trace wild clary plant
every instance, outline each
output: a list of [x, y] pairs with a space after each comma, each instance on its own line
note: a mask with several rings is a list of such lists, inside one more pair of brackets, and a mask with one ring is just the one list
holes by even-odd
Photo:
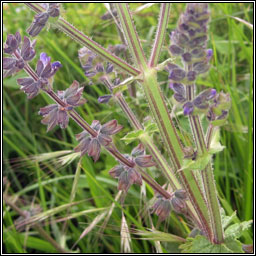
[[[30, 37], [24, 36], [23, 41], [19, 32], [14, 35], [9, 34], [5, 43], [4, 53], [10, 56], [3, 58], [4, 77], [11, 75], [23, 69], [29, 76], [16, 80], [30, 100], [41, 92], [47, 94], [55, 103], [41, 108], [39, 113], [43, 118], [41, 122], [47, 126], [47, 132], [58, 125], [63, 129], [67, 128], [70, 117], [82, 128], [81, 133], [75, 135], [78, 143], [74, 150], [82, 157], [86, 154], [97, 161], [103, 148], [116, 158], [117, 165], [109, 171], [110, 175], [118, 180], [118, 189], [125, 194], [133, 184], [141, 185], [145, 181], [155, 192], [155, 200], [152, 207], [152, 212], [158, 215], [161, 221], [167, 219], [172, 211], [184, 215], [194, 228], [186, 240], [172, 235], [170, 242], [182, 242], [180, 249], [185, 253], [226, 253], [243, 252], [241, 243], [237, 240], [243, 231], [249, 227], [250, 222], [245, 222], [227, 227], [233, 218], [226, 216], [220, 206], [216, 190], [212, 162], [212, 155], [224, 149], [218, 140], [219, 127], [225, 124], [231, 104], [229, 95], [211, 88], [199, 92], [196, 88], [196, 79], [209, 70], [213, 51], [207, 47], [210, 12], [207, 3], [188, 3], [184, 13], [180, 15], [176, 29], [170, 33], [170, 41], [169, 52], [172, 58], [166, 60], [162, 63], [158, 63], [166, 33], [169, 17], [171, 4], [162, 2], [160, 11], [156, 35], [149, 60], [146, 58], [133, 22], [128, 3], [111, 3], [109, 11], [102, 19], [113, 18], [117, 25], [123, 44], [112, 46], [106, 49], [78, 30], [61, 16], [60, 3], [41, 4], [37, 3], [25, 3], [36, 14], [33, 21], [27, 32]], [[105, 123], [95, 120], [89, 125], [74, 108], [87, 103], [83, 96], [83, 90], [78, 81], [74, 81], [67, 90], [54, 92], [53, 87], [53, 77], [64, 64], [57, 61], [53, 62], [47, 54], [42, 52], [34, 70], [28, 63], [36, 57], [35, 41], [31, 41], [48, 23], [66, 34], [83, 46], [78, 55], [84, 74], [90, 79], [106, 86], [109, 93], [98, 98], [99, 104], [106, 104], [111, 100], [120, 106], [134, 130], [121, 139], [127, 144], [134, 141], [139, 143], [130, 154], [122, 154], [113, 143], [113, 136], [123, 128], [115, 119]], [[174, 109], [180, 109], [190, 124], [193, 141], [185, 140], [181, 127], [177, 127], [167, 107], [167, 103], [159, 85], [157, 76], [160, 71], [165, 72], [169, 87], [173, 92]], [[143, 123], [130, 108], [122, 92], [129, 89], [136, 83], [142, 88], [153, 119]], [[166, 189], [147, 173], [146, 168], [156, 166], [164, 176], [171, 189]], [[159, 131], [162, 141], [160, 143], [153, 139], [153, 135]], [[207, 132], [202, 128], [202, 120], [207, 121]], [[163, 147], [168, 157], [160, 151]]]

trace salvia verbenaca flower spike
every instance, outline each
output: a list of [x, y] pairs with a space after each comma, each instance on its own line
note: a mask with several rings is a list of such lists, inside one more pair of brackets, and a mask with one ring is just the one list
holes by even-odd
[[[204, 3], [189, 3], [184, 14], [181, 15], [178, 24], [177, 29], [171, 33], [170, 37], [171, 41], [170, 51], [173, 55], [180, 56], [184, 67], [168, 67], [169, 77], [171, 80], [170, 88], [175, 92], [174, 97], [176, 101], [183, 104], [183, 114], [189, 116], [189, 120], [195, 141], [198, 153], [202, 155], [206, 153], [209, 148], [213, 126], [224, 124], [227, 117], [230, 102], [227, 96], [221, 97], [217, 93], [215, 89], [208, 89], [195, 96], [195, 81], [197, 76], [208, 71], [210, 67], [209, 63], [213, 54], [212, 50], [207, 48], [207, 25], [210, 17], [208, 9], [208, 4]], [[213, 236], [212, 240], [219, 243], [224, 240], [223, 232], [217, 195], [214, 178], [210, 162], [205, 169], [202, 173], [196, 172], [197, 178], [204, 188], [205, 192], [205, 196], [209, 206], [208, 208], [213, 232]], [[203, 112], [207, 117], [210, 123], [207, 133], [207, 142], [206, 140], [198, 114]], [[224, 108], [220, 102], [220, 98], [224, 99]]]

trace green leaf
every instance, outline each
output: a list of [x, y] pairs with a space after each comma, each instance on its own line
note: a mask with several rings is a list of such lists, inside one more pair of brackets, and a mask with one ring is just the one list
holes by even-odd
[[138, 139], [138, 137], [142, 135], [144, 132], [143, 130], [135, 130], [137, 131], [133, 131], [129, 133], [120, 140], [124, 140], [126, 144], [128, 144]]
[[144, 126], [144, 129], [146, 133], [148, 133], [149, 136], [156, 132], [159, 132], [159, 130], [156, 123], [147, 122]]
[[184, 159], [182, 168], [180, 169], [183, 170], [201, 170], [205, 169], [205, 168], [210, 161], [211, 159], [211, 155], [206, 153], [207, 154], [201, 155], [203, 156], [198, 156], [196, 160], [186, 159]]
[[206, 237], [198, 235], [194, 238], [188, 238], [186, 243], [182, 244], [179, 248], [180, 248], [182, 253], [236, 253], [243, 252], [242, 249], [242, 244], [238, 241], [235, 239], [227, 239], [226, 238], [225, 243], [217, 244], [212, 244]]
[[224, 146], [222, 146], [220, 142], [220, 134], [219, 129], [216, 129], [214, 132], [210, 145], [210, 147], [208, 153], [210, 154], [214, 154], [221, 151], [226, 147]]
[[239, 223], [234, 224], [228, 227], [225, 231], [225, 237], [228, 238], [239, 238], [242, 234], [242, 232], [250, 228], [251, 224], [252, 224], [252, 220], [248, 221], [246, 221]]
[[244, 253], [243, 249], [242, 248], [242, 243], [239, 241], [235, 239], [231, 239], [227, 238], [229, 239], [225, 239], [225, 245], [232, 251], [236, 253]]
[[221, 208], [221, 212], [222, 224], [224, 230], [236, 217], [236, 211], [232, 213], [232, 214], [231, 216], [227, 216], [226, 217], [225, 212], [223, 208]]

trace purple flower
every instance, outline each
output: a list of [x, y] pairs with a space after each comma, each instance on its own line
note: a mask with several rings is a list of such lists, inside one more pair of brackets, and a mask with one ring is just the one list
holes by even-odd
[[174, 193], [175, 197], [176, 197], [182, 200], [186, 200], [187, 198], [187, 194], [185, 190], [183, 189], [178, 189], [180, 190], [176, 190]]
[[206, 52], [206, 57], [209, 62], [212, 57], [213, 55], [213, 50], [211, 49], [207, 49]]
[[186, 62], [190, 62], [192, 60], [192, 56], [189, 52], [185, 52], [187, 53], [182, 54], [182, 59]]
[[92, 128], [99, 133], [96, 137], [92, 137], [87, 131], [84, 131], [76, 136], [77, 140], [80, 142], [78, 146], [74, 149], [77, 152], [81, 152], [81, 156], [83, 156], [86, 152], [90, 156], [92, 156], [95, 162], [98, 160], [100, 153], [101, 149], [101, 145], [106, 146], [108, 146], [112, 141], [111, 135], [113, 135], [119, 132], [122, 128], [122, 126], [118, 124], [116, 120], [112, 120], [103, 125], [102, 126], [98, 120], [94, 120], [92, 123], [91, 128]]
[[25, 78], [21, 78], [17, 79], [17, 83], [21, 86], [21, 90], [23, 90], [27, 95], [29, 99], [31, 99], [38, 95], [40, 91], [41, 86], [41, 82], [38, 80], [39, 81], [34, 81], [34, 79], [33, 79], [29, 77]]
[[178, 213], [183, 213], [187, 211], [186, 204], [184, 200], [179, 198], [179, 197], [176, 196], [172, 198], [171, 201], [171, 205], [174, 211]]
[[9, 34], [7, 37], [7, 39], [4, 46], [4, 53], [9, 54], [11, 54], [15, 52], [18, 48], [21, 41], [21, 37], [19, 32], [15, 32], [17, 33], [15, 35]]
[[57, 3], [49, 3], [48, 9], [47, 10], [48, 14], [52, 17], [58, 17], [60, 14], [59, 5], [61, 4]]
[[169, 79], [173, 80], [174, 81], [180, 81], [185, 78], [186, 74], [187, 73], [183, 70], [178, 68], [174, 68], [176, 69], [171, 70], [169, 77]]
[[179, 83], [175, 83], [171, 82], [169, 85], [169, 89], [170, 87], [174, 92], [179, 94], [183, 96], [185, 96], [185, 88], [183, 84]]
[[159, 216], [160, 221], [162, 221], [166, 219], [169, 216], [172, 209], [171, 203], [170, 199], [166, 199], [161, 197], [160, 198], [159, 197], [153, 206], [153, 210], [152, 213], [154, 213]]
[[184, 53], [184, 50], [178, 46], [176, 45], [171, 45], [169, 49], [170, 49], [171, 53], [174, 55], [180, 55]]
[[47, 54], [46, 53], [42, 53], [40, 54], [40, 58], [38, 61], [36, 71], [37, 75], [41, 77], [41, 78], [48, 79], [54, 75], [60, 67], [62, 67], [61, 63], [58, 61], [51, 63], [51, 57], [47, 56]]
[[183, 105], [184, 115], [189, 115], [193, 113], [194, 107], [192, 103], [190, 102], [188, 102]]
[[[8, 70], [4, 72], [4, 77], [6, 77], [15, 73], [24, 68], [25, 62], [26, 61], [30, 61], [34, 58], [36, 53], [34, 49], [35, 43], [35, 41], [31, 43], [29, 39], [25, 35], [23, 42], [21, 50], [20, 51], [19, 46], [21, 42], [21, 37], [19, 33], [18, 31], [15, 35], [8, 35], [7, 38], [4, 48], [4, 52], [13, 56], [14, 57], [8, 58], [3, 58], [3, 69]], [[20, 55], [18, 57], [12, 55], [17, 51], [16, 54]]]
[[189, 71], [187, 74], [187, 80], [190, 81], [194, 81], [196, 78], [196, 74], [198, 74], [194, 71]]
[[152, 161], [152, 156], [150, 155], [140, 155], [142, 156], [137, 156], [134, 160], [135, 162], [138, 166], [146, 168], [147, 167], [151, 167], [156, 165], [155, 162]]
[[45, 26], [50, 16], [47, 12], [42, 12], [44, 13], [40, 13], [36, 14], [32, 23], [28, 29], [27, 28], [27, 32], [30, 36], [34, 37], [38, 35]]
[[109, 172], [110, 175], [115, 178], [118, 178], [118, 190], [122, 190], [126, 192], [128, 191], [129, 187], [133, 184], [143, 185], [142, 184], [142, 178], [140, 174], [134, 169], [120, 164], [111, 169]]
[[138, 146], [133, 149], [131, 153], [132, 157], [136, 157], [144, 154], [145, 150], [144, 146], [142, 146], [144, 145], [140, 143]]
[[103, 95], [105, 96], [101, 96], [98, 98], [98, 102], [101, 103], [108, 103], [109, 101], [112, 97], [112, 95]]

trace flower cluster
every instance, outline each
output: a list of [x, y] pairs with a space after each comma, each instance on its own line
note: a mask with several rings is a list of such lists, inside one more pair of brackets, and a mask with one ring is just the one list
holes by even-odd
[[34, 37], [38, 35], [45, 26], [47, 22], [50, 17], [57, 17], [60, 15], [59, 4], [57, 3], [49, 3], [47, 4], [43, 4], [43, 7], [47, 9], [45, 10], [47, 11], [36, 14], [32, 23], [28, 29], [27, 28], [27, 32], [30, 36]]
[[89, 78], [93, 77], [97, 75], [99, 76], [103, 76], [104, 74], [108, 74], [112, 73], [114, 68], [113, 64], [107, 62], [105, 66], [104, 63], [100, 57], [99, 57], [86, 47], [84, 47], [79, 50], [79, 58], [85, 75]]
[[[118, 188], [119, 190], [123, 190], [127, 192], [129, 188], [132, 184], [136, 184], [141, 185], [142, 183], [142, 178], [140, 173], [134, 168], [129, 167], [121, 163], [120, 164], [111, 169], [109, 172], [110, 175], [115, 178], [118, 178]], [[145, 155], [145, 150], [142, 144], [140, 144], [132, 150], [131, 155], [126, 155], [124, 156], [132, 162], [133, 162], [140, 167], [144, 167], [142, 168], [154, 166], [155, 164], [152, 160], [152, 156], [148, 155]]]
[[186, 213], [187, 209], [186, 206], [187, 194], [185, 190], [181, 189], [177, 190], [172, 194], [172, 195], [170, 199], [163, 198], [161, 195], [157, 195], [157, 199], [155, 203], [152, 208], [153, 208], [153, 213], [157, 214], [159, 216], [160, 220], [161, 221], [165, 220], [170, 214], [171, 210], [172, 210], [178, 213]]
[[99, 157], [101, 150], [101, 145], [104, 146], [108, 146], [112, 141], [111, 135], [113, 135], [119, 132], [123, 127], [120, 124], [119, 126], [116, 120], [112, 120], [103, 125], [102, 126], [98, 120], [94, 120], [92, 123], [91, 128], [95, 130], [98, 134], [96, 137], [91, 136], [87, 131], [84, 131], [79, 134], [76, 135], [76, 139], [80, 142], [76, 148], [74, 150], [77, 152], [81, 152], [81, 156], [82, 156], [87, 153], [89, 157], [90, 156], [94, 158], [95, 163], [99, 158]]
[[87, 101], [83, 98], [82, 97], [83, 87], [79, 88], [79, 83], [75, 80], [70, 87], [64, 91], [58, 91], [58, 96], [63, 102], [66, 106], [61, 106], [57, 104], [52, 104], [47, 106], [43, 108], [40, 108], [39, 115], [41, 115], [44, 117], [41, 122], [42, 123], [48, 126], [47, 128], [47, 132], [54, 128], [57, 125], [61, 125], [59, 126], [63, 129], [67, 127], [69, 120], [68, 111], [72, 110], [73, 108], [81, 105], [85, 103]]
[[220, 92], [215, 98], [212, 104], [210, 105], [209, 110], [207, 116], [208, 120], [210, 121], [212, 125], [217, 126], [219, 126], [224, 125], [228, 117], [229, 110], [231, 106], [231, 100], [229, 94], [226, 94], [222, 92]]
[[59, 68], [62, 67], [61, 63], [58, 61], [51, 63], [51, 57], [48, 57], [46, 53], [40, 53], [40, 58], [37, 63], [36, 72], [38, 79], [36, 80], [30, 77], [23, 78], [17, 79], [17, 83], [22, 86], [21, 87], [21, 91], [22, 90], [27, 94], [29, 99], [30, 99], [38, 95], [40, 89], [47, 87], [45, 86], [50, 86], [49, 83], [49, 78], [53, 77]]
[[213, 54], [212, 49], [206, 49], [207, 39], [207, 26], [209, 19], [208, 5], [205, 3], [189, 3], [185, 12], [179, 19], [177, 29], [173, 31], [170, 35], [171, 42], [170, 51], [174, 56], [181, 56], [184, 66], [189, 67], [185, 70], [178, 65], [172, 64], [167, 65], [166, 69], [169, 73], [170, 87], [174, 92], [174, 97], [176, 101], [183, 104], [184, 115], [189, 115], [193, 113], [195, 109], [206, 111], [209, 107], [208, 101], [212, 99], [216, 96], [216, 90], [212, 89], [207, 90], [197, 96], [192, 102], [187, 100], [185, 86], [190, 84], [196, 80], [197, 75], [207, 72], [209, 70], [210, 66], [209, 62]]
[[[116, 72], [115, 72], [113, 64], [106, 62], [101, 58], [92, 52], [92, 51], [85, 47], [84, 47], [79, 50], [79, 59], [82, 67], [84, 71], [84, 73], [88, 78], [96, 80], [99, 82], [104, 84], [109, 90], [112, 94], [112, 88], [113, 86], [117, 86], [120, 82], [120, 78], [116, 77]], [[109, 51], [117, 56], [118, 56], [124, 53], [127, 49], [128, 48], [124, 45], [120, 44], [116, 45], [110, 45], [108, 48]], [[97, 99], [99, 103], [106, 103], [111, 99], [112, 95], [107, 95], [101, 96]]]
[[3, 60], [3, 69], [8, 71], [4, 74], [4, 78], [15, 73], [24, 68], [25, 64], [25, 62], [28, 62], [32, 60], [35, 56], [36, 52], [34, 48], [35, 46], [36, 41], [31, 42], [29, 38], [25, 36], [24, 37], [23, 42], [21, 48], [19, 47], [21, 42], [21, 36], [19, 32], [15, 32], [17, 33], [15, 35], [9, 34], [6, 41], [4, 48], [4, 53], [11, 55], [13, 57], [4, 57]]

